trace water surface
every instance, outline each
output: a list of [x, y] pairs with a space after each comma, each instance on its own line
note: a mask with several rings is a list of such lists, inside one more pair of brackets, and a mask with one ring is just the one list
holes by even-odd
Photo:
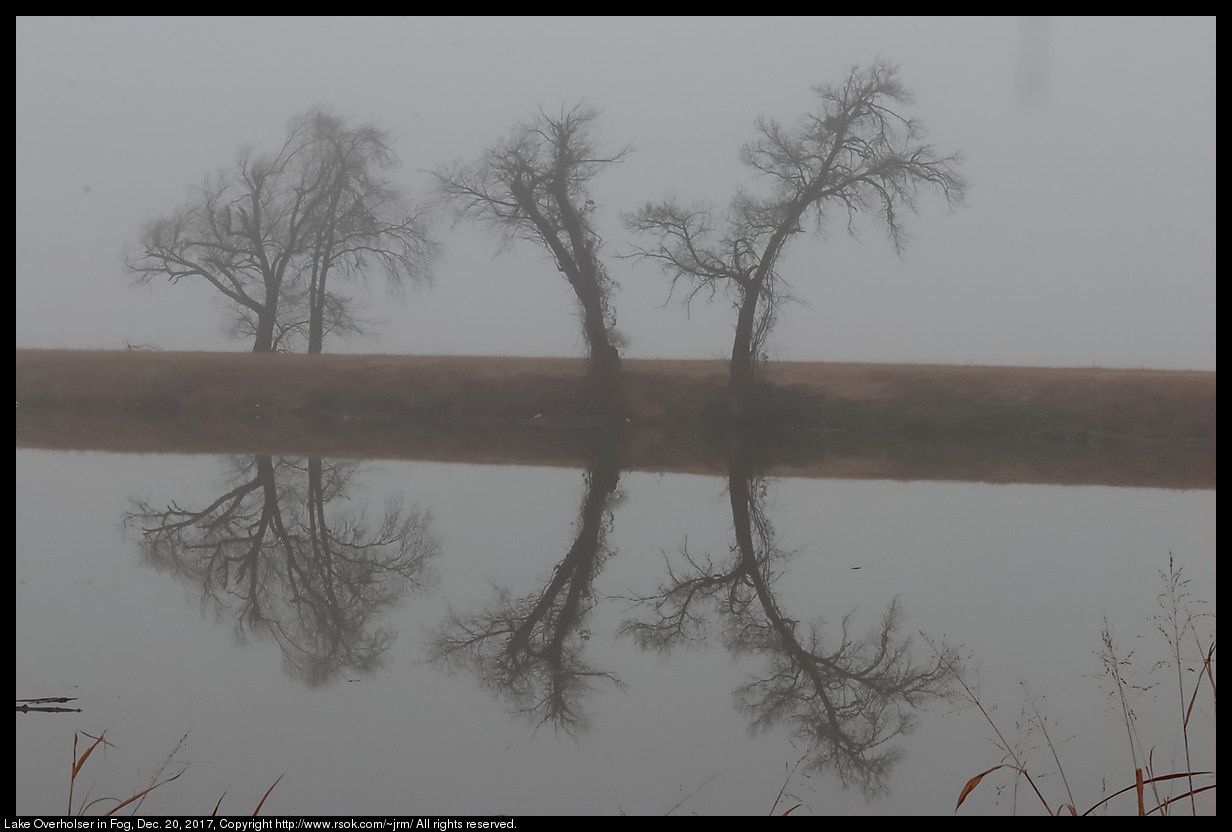
[[[1045, 716], [1080, 809], [1133, 780], [1124, 725], [1095, 677], [1105, 615], [1144, 682], [1167, 649], [1151, 622], [1170, 550], [1214, 613], [1215, 491], [760, 477], [736, 455], [724, 476], [628, 472], [600, 448], [584, 469], [238, 456], [119, 455], [17, 449], [16, 696], [76, 696], [81, 714], [17, 714], [17, 814], [64, 812], [74, 731], [105, 732], [115, 747], [85, 767], [76, 795], [125, 797], [143, 787], [185, 735], [166, 772], [188, 771], [147, 798], [141, 813], [209, 813], [223, 794], [222, 812], [249, 813], [281, 774], [262, 814], [764, 814], [803, 802], [795, 814], [949, 813], [966, 778], [1001, 761], [980, 713], [943, 695], [954, 690], [929, 643], [953, 647], [1004, 731], [1016, 738], [1025, 682]], [[1176, 751], [1171, 689], [1134, 694], [1144, 741], [1169, 758]], [[1009, 812], [1013, 796], [996, 790], [993, 775], [962, 810]], [[1194, 752], [1214, 763], [1214, 714], [1195, 716]], [[1054, 804], [1068, 799], [1051, 759], [1031, 752]]]

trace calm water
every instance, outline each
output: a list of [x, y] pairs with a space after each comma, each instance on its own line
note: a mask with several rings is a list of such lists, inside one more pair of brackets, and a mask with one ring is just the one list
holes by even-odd
[[[16, 715], [16, 813], [64, 812], [74, 731], [105, 733], [115, 747], [83, 768], [75, 798], [126, 797], [146, 785], [174, 749], [164, 773], [187, 772], [146, 799], [141, 813], [208, 814], [223, 794], [222, 813], [251, 813], [270, 784], [285, 773], [261, 814], [762, 814], [804, 803], [794, 814], [950, 813], [965, 780], [1001, 760], [991, 729], [975, 709], [943, 698], [952, 681], [918, 631], [956, 650], [1008, 739], [1026, 743], [1029, 764], [1053, 805], [1069, 799], [1039, 732], [1025, 733], [1023, 681], [1042, 712], [1080, 810], [1134, 780], [1125, 726], [1098, 679], [1100, 634], [1106, 615], [1121, 650], [1134, 652], [1134, 681], [1164, 683], [1133, 698], [1144, 745], [1154, 746], [1156, 763], [1178, 754], [1173, 677], [1150, 669], [1168, 650], [1151, 621], [1171, 550], [1209, 614], [1215, 611], [1215, 491], [757, 478], [737, 458], [725, 477], [623, 472], [599, 453], [588, 470], [253, 457], [141, 456], [17, 450], [16, 697], [75, 696], [82, 713]], [[1010, 813], [1015, 794], [997, 772], [974, 793], [962, 811]], [[1194, 765], [1215, 766], [1214, 716], [1209, 705], [1193, 717]], [[1019, 811], [1039, 810], [1022, 788]]]

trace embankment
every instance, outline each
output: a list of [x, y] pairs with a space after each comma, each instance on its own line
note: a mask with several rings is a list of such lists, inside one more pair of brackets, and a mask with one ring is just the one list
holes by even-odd
[[[601, 423], [586, 396], [585, 365], [580, 359], [449, 356], [331, 355], [268, 355], [142, 351], [16, 350], [17, 446], [140, 452], [252, 452], [552, 465], [583, 464]], [[1215, 487], [1216, 383], [1215, 372], [779, 362], [765, 367], [761, 433], [767, 465], [790, 475], [960, 479], [1154, 485], [1183, 488]], [[722, 419], [727, 370], [723, 361], [625, 360], [623, 381], [630, 422], [621, 430], [626, 469], [721, 472], [725, 443]]]

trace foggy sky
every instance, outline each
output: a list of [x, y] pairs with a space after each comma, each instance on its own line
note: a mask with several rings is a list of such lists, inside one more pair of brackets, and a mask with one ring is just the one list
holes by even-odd
[[[637, 151], [592, 184], [619, 318], [631, 357], [724, 357], [730, 352], [733, 313], [723, 298], [687, 309], [667, 301], [667, 283], [651, 264], [618, 259], [630, 246], [618, 214], [669, 195], [724, 205], [738, 187], [760, 188], [736, 156], [762, 114], [791, 123], [815, 103], [810, 86], [841, 81], [850, 66], [883, 58], [898, 65], [917, 102], [909, 108], [942, 150], [963, 150], [970, 188], [966, 204], [951, 211], [941, 199], [923, 199], [920, 215], [905, 219], [911, 240], [900, 260], [878, 226], [863, 222], [854, 241], [836, 224], [825, 240], [797, 237], [780, 265], [800, 303], [785, 307], [770, 345], [774, 358], [801, 360], [1215, 369], [1215, 18], [403, 18], [381, 19], [173, 18], [18, 18], [16, 22], [16, 347], [122, 348], [127, 341], [183, 350], [248, 350], [251, 342], [228, 339], [213, 289], [165, 283], [134, 289], [120, 259], [147, 220], [178, 207], [207, 174], [232, 164], [240, 146], [276, 150], [290, 117], [316, 104], [390, 130], [403, 165], [398, 176], [417, 196], [427, 195], [427, 169], [474, 158], [521, 120], [581, 100], [601, 110], [600, 132], [612, 148], [632, 142]], [[365, 314], [383, 321], [370, 338], [326, 342], [326, 351], [445, 354], [581, 355], [584, 349], [569, 288], [542, 251], [522, 242], [499, 252], [499, 241], [477, 229], [445, 223], [435, 285], [393, 301], [374, 285]]]

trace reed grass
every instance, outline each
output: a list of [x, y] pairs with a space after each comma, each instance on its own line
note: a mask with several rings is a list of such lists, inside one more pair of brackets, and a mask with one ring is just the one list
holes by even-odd
[[[958, 812], [970, 795], [990, 775], [1003, 770], [1024, 781], [1049, 815], [1087, 816], [1108, 809], [1113, 800], [1132, 793], [1136, 798], [1135, 815], [1172, 815], [1176, 804], [1187, 805], [1190, 815], [1200, 814], [1196, 796], [1216, 788], [1214, 767], [1200, 770], [1194, 767], [1190, 738], [1193, 715], [1201, 693], [1208, 695], [1212, 720], [1216, 709], [1214, 616], [1202, 615], [1189, 589], [1190, 582], [1169, 551], [1168, 568], [1159, 572], [1165, 588], [1157, 597], [1161, 612], [1151, 620], [1167, 644], [1166, 657], [1154, 664], [1152, 670], [1166, 670], [1174, 677], [1180, 739], [1184, 757], [1180, 770], [1157, 774], [1154, 749], [1144, 746], [1138, 727], [1138, 713], [1131, 703], [1135, 694], [1149, 691], [1154, 685], [1139, 684], [1131, 676], [1135, 668], [1133, 654], [1122, 652], [1106, 616], [1096, 656], [1100, 663], [1100, 678], [1118, 705], [1128, 744], [1129, 758], [1125, 780], [1130, 783], [1080, 810], [1038, 704], [1024, 684], [1025, 709], [1030, 726], [1041, 733], [1067, 793], [1064, 800], [1047, 799], [1033, 776], [1020, 744], [1011, 744], [969, 681], [954, 668], [955, 676], [967, 697], [989, 725], [1004, 756], [1001, 761], [970, 778], [961, 788], [954, 811]], [[1195, 671], [1192, 688], [1185, 683], [1185, 670]], [[1177, 794], [1167, 793], [1167, 788], [1180, 783], [1184, 790]]]
[[[96, 750], [115, 747], [106, 738], [106, 731], [95, 737], [83, 731], [75, 731], [74, 736], [66, 816], [84, 815], [102, 804], [115, 803], [103, 815], [108, 817], [131, 805], [134, 815], [148, 795], [165, 785], [177, 780], [186, 773], [187, 767], [181, 767], [171, 776], [163, 776], [187, 740], [188, 734], [184, 734], [163, 761], [152, 777], [149, 785], [124, 798], [112, 797], [101, 797], [90, 799], [88, 794], [82, 797], [75, 813], [73, 807], [75, 791], [83, 769]], [[263, 795], [252, 815], [258, 815], [267, 799], [285, 775], [280, 775]], [[83, 738], [92, 741], [78, 758], [78, 747]], [[216, 815], [226, 795], [225, 791], [215, 805], [211, 815]]]

